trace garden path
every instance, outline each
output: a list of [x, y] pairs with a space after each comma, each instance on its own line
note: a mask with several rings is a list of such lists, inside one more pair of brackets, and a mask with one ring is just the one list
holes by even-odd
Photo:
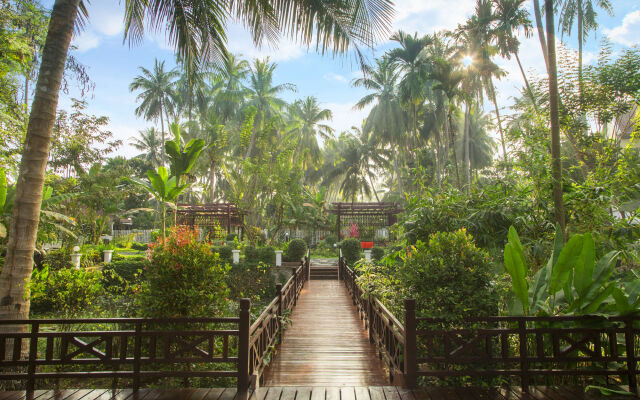
[[270, 366], [265, 370], [265, 386], [379, 386], [388, 384], [387, 376], [379, 359], [375, 348], [369, 341], [363, 324], [342, 281], [335, 280], [313, 280], [306, 282], [298, 302], [291, 315], [291, 324], [284, 334], [283, 340]]

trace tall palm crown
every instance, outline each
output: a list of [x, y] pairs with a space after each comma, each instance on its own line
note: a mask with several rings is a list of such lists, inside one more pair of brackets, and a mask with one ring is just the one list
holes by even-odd
[[247, 90], [243, 83], [249, 75], [250, 69], [250, 65], [247, 61], [236, 55], [230, 54], [221, 65], [214, 65], [213, 72], [214, 83], [212, 89], [214, 94], [213, 99], [214, 105], [214, 109], [218, 114], [223, 124], [236, 117], [240, 106], [243, 102], [248, 94]]
[[292, 104], [290, 108], [290, 113], [293, 119], [294, 127], [289, 131], [298, 137], [298, 152], [303, 154], [305, 164], [310, 165], [317, 166], [321, 158], [321, 150], [318, 141], [318, 137], [324, 140], [329, 139], [333, 134], [333, 128], [321, 122], [330, 120], [334, 117], [330, 109], [322, 109], [315, 97], [311, 96], [303, 100], [299, 100]]
[[352, 85], [356, 87], [362, 87], [370, 92], [357, 102], [354, 108], [362, 109], [369, 105], [374, 104], [365, 121], [363, 131], [368, 134], [372, 134], [381, 142], [386, 144], [397, 145], [403, 141], [406, 123], [397, 89], [397, 85], [400, 78], [398, 69], [387, 56], [377, 59], [374, 67], [368, 66], [363, 67], [363, 77], [353, 80]]
[[142, 152], [142, 158], [145, 160], [150, 162], [154, 168], [160, 165], [162, 161], [162, 142], [157, 131], [153, 128], [149, 128], [139, 132], [139, 137], [132, 137], [130, 144], [136, 149]]
[[165, 139], [164, 118], [169, 125], [169, 113], [173, 108], [176, 100], [175, 83], [175, 79], [180, 75], [176, 70], [165, 71], [164, 62], [156, 59], [154, 65], [153, 71], [140, 66], [141, 75], [136, 76], [129, 87], [130, 91], [141, 91], [135, 98], [142, 103], [135, 110], [136, 115], [141, 116], [148, 120], [156, 120], [160, 119], [161, 125], [162, 147], [162, 160], [163, 166], [166, 162], [166, 156], [164, 148]]
[[[493, 124], [489, 115], [477, 109], [471, 113], [469, 127], [469, 155], [471, 168], [475, 170], [481, 169], [492, 165], [493, 155], [495, 151], [496, 145], [495, 141], [489, 133], [489, 129], [493, 128]], [[464, 142], [461, 138], [455, 142], [459, 153], [462, 153], [464, 148]]]

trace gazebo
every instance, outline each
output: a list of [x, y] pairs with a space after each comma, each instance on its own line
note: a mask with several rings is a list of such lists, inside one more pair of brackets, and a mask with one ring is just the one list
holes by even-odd
[[396, 203], [384, 202], [351, 203], [341, 202], [337, 202], [331, 204], [327, 211], [337, 216], [336, 225], [338, 240], [341, 240], [343, 236], [343, 230], [354, 224], [361, 228], [365, 227], [370, 228], [377, 229], [389, 227], [397, 222], [397, 215], [403, 211]]
[[231, 203], [212, 203], [208, 204], [201, 204], [197, 205], [189, 204], [178, 204], [177, 219], [178, 224], [191, 226], [193, 228], [212, 228], [218, 226], [222, 227], [229, 233], [238, 231], [242, 225], [242, 218], [238, 211], [237, 207]]

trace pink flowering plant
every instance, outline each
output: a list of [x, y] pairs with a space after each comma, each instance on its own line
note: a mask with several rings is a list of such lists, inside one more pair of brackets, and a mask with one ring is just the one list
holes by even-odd
[[214, 317], [223, 315], [228, 307], [228, 290], [225, 279], [229, 268], [211, 249], [209, 243], [198, 242], [198, 232], [185, 227], [173, 227], [165, 239], [160, 237], [156, 242], [150, 245], [147, 255], [149, 261], [146, 268], [146, 281], [139, 286], [137, 301], [142, 316], [149, 317]]

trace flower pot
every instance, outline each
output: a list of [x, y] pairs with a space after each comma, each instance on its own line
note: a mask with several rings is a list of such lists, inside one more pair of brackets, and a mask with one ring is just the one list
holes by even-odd
[[365, 249], [369, 249], [373, 248], [374, 242], [361, 242], [361, 248]]
[[104, 250], [103, 253], [103, 259], [104, 263], [110, 263], [112, 260], [112, 258], [114, 250]]

